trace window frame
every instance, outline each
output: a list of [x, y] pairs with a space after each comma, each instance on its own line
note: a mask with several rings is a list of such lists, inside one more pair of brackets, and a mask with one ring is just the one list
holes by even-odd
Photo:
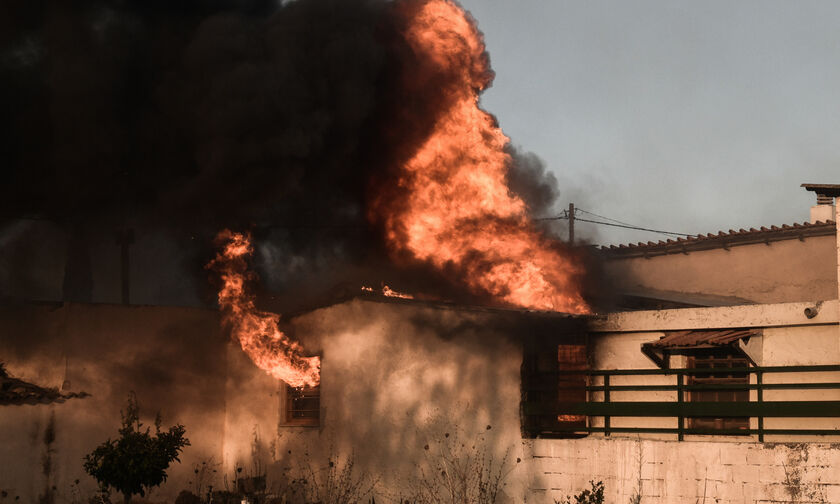
[[[289, 427], [293, 426], [298, 427], [321, 427], [321, 384], [315, 387], [293, 387], [282, 381], [280, 387], [281, 391], [280, 403], [282, 414], [281, 426]], [[295, 401], [300, 399], [307, 400], [317, 399], [317, 409], [302, 410], [308, 412], [317, 411], [317, 415], [303, 416], [296, 416], [294, 411], [301, 411], [295, 409]], [[300, 397], [304, 394], [310, 394], [305, 397]]]
[[[578, 333], [542, 339], [534, 338], [527, 341], [523, 349], [523, 361], [521, 370], [522, 402], [539, 411], [521, 414], [521, 426], [523, 438], [545, 438], [574, 439], [588, 436], [589, 417], [585, 415], [564, 415], [559, 408], [561, 402], [588, 402], [590, 398], [587, 389], [590, 379], [587, 373], [591, 368], [591, 356], [588, 333]], [[567, 357], [575, 356], [572, 367], [561, 366], [561, 359], [565, 353]], [[568, 369], [581, 370], [580, 374], [558, 373]], [[564, 352], [564, 346], [568, 351], [574, 346], [577, 350]]]
[[[746, 372], [733, 373], [719, 372], [711, 373], [692, 373], [686, 375], [686, 386], [696, 385], [733, 384], [744, 385], [744, 389], [720, 390], [687, 390], [686, 402], [750, 402], [750, 373]], [[681, 352], [686, 358], [685, 369], [698, 369], [725, 370], [729, 368], [745, 368], [753, 365], [750, 359], [732, 345], [716, 347], [702, 347]], [[686, 428], [710, 431], [710, 435], [740, 435], [721, 431], [742, 430], [749, 431], [751, 417], [686, 417]]]

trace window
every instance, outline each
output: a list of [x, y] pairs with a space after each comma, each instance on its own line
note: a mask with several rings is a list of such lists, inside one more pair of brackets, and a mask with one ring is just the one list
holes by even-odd
[[[723, 328], [694, 330], [668, 331], [658, 340], [642, 344], [642, 352], [661, 368], [666, 369], [670, 367], [671, 357], [677, 355], [685, 356], [685, 368], [708, 370], [708, 372], [686, 374], [685, 385], [689, 387], [696, 386], [705, 386], [709, 389], [693, 390], [689, 388], [683, 397], [685, 401], [707, 403], [749, 402], [749, 372], [733, 372], [732, 368], [748, 368], [751, 361], [747, 346], [751, 338], [761, 338], [761, 330], [752, 328]], [[705, 417], [687, 417], [685, 426], [689, 429], [708, 431], [728, 431], [720, 434], [735, 434], [749, 429], [749, 418], [736, 416], [722, 417], [703, 416]], [[720, 414], [722, 410], [718, 407], [712, 414]], [[715, 386], [723, 387], [715, 390]]]
[[[727, 370], [734, 368], [744, 368], [749, 367], [749, 360], [730, 347], [710, 349], [696, 349], [687, 355], [687, 368], [707, 369], [711, 372], [687, 375], [686, 385], [723, 385], [731, 388], [713, 390], [689, 390], [688, 400], [692, 402], [749, 402], [749, 374], [745, 372], [732, 372]], [[688, 417], [687, 422], [688, 429], [721, 430], [749, 430], [749, 417]], [[739, 387], [732, 388], [733, 385], [744, 385], [743, 389]]]
[[[558, 399], [560, 403], [575, 403], [586, 402], [587, 398], [586, 391], [587, 378], [585, 374], [559, 374], [558, 379]], [[586, 370], [588, 365], [586, 346], [581, 344], [559, 344], [558, 349], [558, 367], [560, 371]], [[559, 410], [557, 420], [562, 427], [584, 429], [586, 425], [586, 415], [571, 415]]]
[[312, 387], [307, 386], [303, 387], [292, 387], [285, 384], [285, 425], [318, 426], [320, 423], [320, 386]]
[[587, 376], [585, 373], [575, 374], [567, 371], [588, 370], [587, 348], [584, 337], [571, 337], [559, 344], [556, 338], [552, 341], [531, 342], [525, 349], [522, 369], [523, 421], [523, 434], [527, 437], [580, 437], [586, 433], [587, 416], [563, 412], [563, 404], [587, 402]]

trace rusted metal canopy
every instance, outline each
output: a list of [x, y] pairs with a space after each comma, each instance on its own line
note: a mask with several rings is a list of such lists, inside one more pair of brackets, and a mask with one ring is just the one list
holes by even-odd
[[683, 348], [704, 348], [724, 346], [728, 345], [741, 339], [760, 335], [759, 330], [745, 329], [721, 329], [719, 330], [697, 330], [671, 331], [667, 332], [665, 336], [656, 341], [645, 343], [644, 347], [655, 349], [666, 349], [671, 350]]

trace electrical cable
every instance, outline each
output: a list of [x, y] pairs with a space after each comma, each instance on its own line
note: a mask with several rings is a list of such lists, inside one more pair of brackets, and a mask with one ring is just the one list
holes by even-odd
[[[606, 222], [587, 219], [576, 217], [574, 221], [578, 221], [603, 225], [650, 232], [666, 235], [677, 236], [694, 237], [699, 235], [653, 229], [637, 226], [599, 215], [583, 210], [580, 211], [591, 215], [595, 215], [603, 219], [607, 219], [615, 222]], [[569, 212], [564, 209], [563, 215], [555, 217], [541, 218], [536, 220], [569, 220]]]
[[653, 229], [636, 226], [597, 221], [580, 218], [577, 218], [574, 220], [579, 221], [586, 222], [617, 227], [651, 232], [668, 235], [691, 237], [698, 236], [691, 234], [683, 233], [666, 231]]
[[[599, 218], [604, 219], [620, 224], [628, 226], [635, 226], [635, 225], [604, 216], [579, 208], [575, 207], [576, 214], [579, 211]], [[677, 234], [679, 233], [674, 233]]]

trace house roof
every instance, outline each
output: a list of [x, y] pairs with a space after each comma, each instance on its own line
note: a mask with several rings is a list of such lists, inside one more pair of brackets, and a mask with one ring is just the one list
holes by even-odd
[[306, 304], [300, 308], [284, 313], [284, 318], [291, 319], [316, 310], [356, 300], [379, 303], [422, 306], [445, 310], [452, 310], [470, 312], [478, 312], [504, 314], [520, 314], [534, 317], [572, 319], [588, 319], [593, 315], [580, 315], [554, 311], [538, 310], [522, 308], [473, 304], [465, 304], [441, 300], [393, 296], [385, 295], [375, 291], [371, 292], [354, 289], [341, 295], [330, 297]]
[[808, 237], [835, 235], [836, 229], [834, 221], [819, 221], [814, 223], [805, 222], [788, 225], [755, 228], [724, 231], [720, 231], [716, 234], [699, 235], [688, 238], [669, 239], [665, 241], [604, 246], [600, 247], [600, 252], [608, 259], [619, 259], [635, 257], [650, 257], [654, 256], [681, 253], [686, 254], [690, 252], [721, 248], [726, 249], [733, 246], [737, 246], [795, 239], [803, 240]]
[[302, 297], [293, 305], [269, 292], [260, 293], [257, 305], [261, 310], [282, 314], [284, 319], [289, 320], [317, 310], [357, 300], [368, 302], [427, 307], [445, 310], [507, 314], [519, 314], [530, 317], [549, 318], [588, 319], [593, 315], [581, 315], [549, 310], [540, 310], [482, 303], [478, 300], [460, 302], [430, 297], [422, 293], [401, 294], [386, 286], [372, 288], [349, 282], [342, 282], [314, 297]]
[[658, 340], [650, 342], [644, 344], [645, 347], [657, 349], [697, 348], [726, 346], [740, 339], [760, 335], [759, 331], [752, 329], [720, 329], [718, 330], [696, 330], [670, 331], [663, 337]]
[[84, 392], [76, 393], [63, 393], [53, 388], [45, 388], [13, 377], [8, 374], [0, 362], [0, 406], [13, 405], [33, 405], [40, 404], [61, 403], [71, 398], [83, 398], [90, 395]]

